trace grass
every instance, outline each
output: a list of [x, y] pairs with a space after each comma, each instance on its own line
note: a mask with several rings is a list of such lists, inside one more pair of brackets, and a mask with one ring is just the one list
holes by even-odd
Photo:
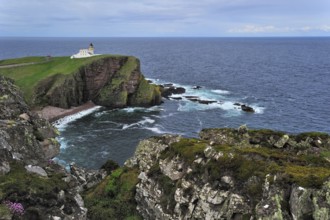
[[68, 187], [66, 183], [61, 179], [63, 177], [62, 174], [55, 174], [51, 176], [47, 177], [42, 177], [35, 174], [28, 173], [23, 166], [19, 162], [15, 162], [10, 164], [12, 170], [7, 174], [0, 177], [0, 201], [9, 200], [11, 201], [22, 202], [24, 206], [29, 204], [29, 200], [26, 198], [31, 198], [35, 199], [38, 197], [44, 198], [45, 200], [50, 199], [57, 198], [57, 193], [61, 190], [65, 191]]
[[0, 60], [0, 66], [9, 65], [17, 64], [32, 63], [41, 62], [45, 62], [49, 61], [49, 58], [47, 57], [41, 57], [35, 56], [37, 57], [26, 57], [11, 59], [4, 60]]
[[[69, 75], [78, 71], [82, 67], [96, 60], [107, 57], [119, 57], [119, 55], [101, 55], [88, 58], [76, 59], [70, 59], [70, 57], [52, 57], [49, 61], [35, 64], [31, 65], [15, 67], [8, 68], [4, 68], [0, 69], [0, 75], [6, 76], [15, 80], [15, 82], [22, 90], [26, 100], [30, 103], [33, 92], [34, 89], [39, 82], [51, 76], [57, 75], [60, 76], [58, 80], [64, 80], [65, 75]], [[0, 61], [1, 65], [25, 63], [27, 62], [44, 60], [46, 57], [25, 57], [27, 58], [22, 58], [7, 60]]]
[[172, 158], [178, 155], [182, 157], [191, 164], [196, 158], [197, 157], [203, 155], [205, 149], [208, 142], [192, 138], [181, 138], [179, 142], [173, 143], [166, 151], [162, 153], [161, 158], [163, 159], [168, 158]]
[[137, 168], [130, 169], [126, 168], [118, 168], [105, 178], [102, 182], [92, 189], [87, 192], [84, 196], [86, 206], [88, 209], [88, 218], [98, 220], [116, 219], [135, 220], [140, 220], [142, 219], [138, 214], [136, 210], [136, 203], [134, 198], [135, 194], [135, 188], [138, 181], [138, 172]]

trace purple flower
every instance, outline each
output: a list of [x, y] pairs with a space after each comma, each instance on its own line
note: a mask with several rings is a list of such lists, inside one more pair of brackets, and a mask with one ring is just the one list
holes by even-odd
[[24, 213], [24, 208], [22, 204], [21, 203], [17, 203], [9, 201], [4, 201], [4, 204], [8, 207], [12, 214], [23, 215]]

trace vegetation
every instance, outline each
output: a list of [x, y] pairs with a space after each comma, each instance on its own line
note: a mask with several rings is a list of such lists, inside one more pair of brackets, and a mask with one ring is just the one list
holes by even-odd
[[155, 103], [151, 103], [153, 102], [157, 96], [160, 97], [160, 90], [158, 86], [150, 84], [147, 81], [143, 76], [140, 80], [140, 83], [136, 93], [131, 97], [129, 101], [131, 105], [138, 105], [136, 104], [142, 105], [140, 104], [145, 105], [147, 106]]
[[36, 62], [36, 64], [6, 68], [0, 68], [0, 75], [6, 76], [15, 80], [15, 82], [22, 90], [26, 100], [30, 103], [32, 94], [34, 89], [39, 82], [51, 76], [54, 76], [56, 81], [64, 80], [66, 75], [69, 75], [76, 72], [83, 66], [101, 58], [108, 57], [119, 57], [119, 55], [102, 55], [88, 58], [74, 59], [70, 59], [70, 57], [53, 57], [47, 60], [45, 57], [28, 57], [8, 60], [4, 60], [0, 61], [0, 65], [17, 64], [21, 64], [33, 62]]
[[[262, 187], [268, 174], [269, 180], [272, 184], [287, 185], [295, 184], [304, 187], [320, 188], [324, 182], [330, 177], [330, 166], [329, 159], [330, 151], [326, 148], [321, 148], [319, 154], [297, 153], [298, 149], [292, 147], [287, 149], [272, 147], [268, 140], [281, 138], [285, 133], [279, 132], [274, 132], [270, 130], [254, 130], [249, 132], [250, 138], [260, 137], [260, 141], [258, 146], [254, 145], [240, 145], [241, 140], [237, 138], [238, 142], [232, 145], [224, 144], [215, 144], [211, 147], [219, 154], [219, 159], [209, 159], [205, 158], [204, 151], [209, 142], [204, 140], [183, 138], [178, 142], [173, 144], [162, 153], [161, 159], [172, 158], [179, 156], [192, 168], [192, 172], [186, 175], [188, 179], [208, 179], [204, 181], [216, 182], [221, 181], [222, 177], [228, 175], [234, 177], [237, 186], [243, 190], [253, 201], [257, 202], [262, 197]], [[322, 133], [306, 133], [298, 136], [292, 136], [293, 140], [304, 141], [308, 138], [317, 139], [330, 137]], [[230, 132], [228, 136], [230, 144], [233, 139], [233, 130], [219, 129], [212, 129], [211, 133], [215, 136], [218, 131], [222, 134]], [[154, 176], [159, 173], [157, 166], [152, 167], [150, 176]], [[205, 162], [204, 166], [194, 162], [198, 158], [202, 158]], [[275, 175], [278, 178], [274, 179]]]
[[161, 158], [163, 159], [168, 158], [172, 158], [178, 155], [186, 160], [187, 162], [192, 163], [197, 157], [202, 156], [207, 145], [207, 142], [202, 140], [191, 138], [180, 138], [182, 139], [178, 142], [174, 143], [166, 151], [162, 153]]
[[138, 220], [142, 219], [138, 214], [136, 210], [136, 203], [134, 198], [135, 194], [135, 188], [138, 181], [138, 168], [131, 169], [127, 168], [119, 168], [115, 170], [108, 176], [99, 184], [95, 187], [87, 192], [84, 196], [86, 206], [88, 209], [88, 217], [93, 220], [121, 219], [132, 220]]
[[10, 59], [4, 60], [0, 60], [0, 66], [10, 65], [21, 64], [38, 63], [42, 62], [46, 62], [50, 60], [50, 57], [24, 57], [20, 58]]
[[[24, 166], [18, 162], [14, 162], [10, 165], [12, 170], [7, 174], [0, 177], [0, 203], [5, 201], [20, 202], [24, 205], [24, 207], [34, 203], [32, 200], [36, 200], [39, 198], [43, 198], [46, 204], [48, 199], [57, 199], [57, 193], [61, 190], [65, 191], [68, 187], [66, 183], [61, 179], [63, 177], [62, 174], [55, 174], [51, 176], [47, 177], [42, 177], [35, 174], [30, 173], [26, 172]], [[32, 198], [28, 200], [27, 198]]]

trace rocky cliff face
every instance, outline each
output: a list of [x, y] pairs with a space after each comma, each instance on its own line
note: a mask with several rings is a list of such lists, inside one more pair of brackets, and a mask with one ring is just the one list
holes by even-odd
[[207, 129], [200, 132], [201, 139], [189, 139], [178, 136], [166, 136], [150, 138], [141, 142], [137, 148], [135, 156], [126, 162], [126, 166], [132, 169], [138, 168], [137, 174], [139, 181], [136, 186], [135, 197], [137, 209], [144, 219], [277, 219], [330, 219], [330, 213], [330, 161], [330, 138], [327, 134], [317, 133], [312, 133], [296, 135], [288, 135], [284, 133], [267, 130], [248, 130], [245, 126], [237, 129]]
[[81, 197], [79, 192], [102, 180], [103, 171], [87, 172], [73, 166], [71, 168], [71, 173], [67, 173], [64, 168], [54, 163], [51, 159], [59, 153], [59, 145], [55, 139], [57, 131], [46, 121], [31, 112], [24, 101], [20, 92], [10, 79], [0, 76], [0, 219], [5, 220], [13, 219], [40, 220], [50, 219], [54, 220], [67, 219], [86, 219], [86, 214], [87, 210]]
[[13, 83], [11, 80], [0, 76], [0, 148], [4, 156], [0, 160], [7, 161], [7, 163], [13, 159], [15, 159], [31, 165], [41, 165], [47, 162], [47, 160], [56, 156], [59, 152], [59, 145], [54, 138], [57, 136], [57, 131], [46, 121], [40, 118], [29, 110], [18, 88]]
[[65, 108], [82, 104], [90, 100], [99, 105], [115, 108], [129, 106], [149, 106], [161, 103], [161, 97], [159, 87], [148, 83], [144, 78], [140, 70], [140, 63], [138, 59], [134, 57], [117, 56], [115, 57], [109, 57], [101, 58], [91, 63], [80, 68], [76, 73], [68, 75], [58, 74], [52, 76], [40, 82], [35, 91], [35, 95], [33, 103], [37, 105], [50, 105]]

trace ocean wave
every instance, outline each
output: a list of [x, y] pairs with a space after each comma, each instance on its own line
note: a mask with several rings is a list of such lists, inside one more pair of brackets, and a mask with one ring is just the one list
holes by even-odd
[[102, 107], [100, 106], [95, 106], [95, 107], [85, 110], [79, 112], [75, 114], [64, 117], [58, 120], [53, 123], [54, 126], [61, 131], [65, 130], [68, 124], [79, 119], [96, 111], [100, 109]]
[[68, 146], [68, 144], [66, 140], [62, 137], [57, 137], [56, 139], [60, 144], [60, 149], [62, 150], [67, 148]]
[[124, 124], [122, 128], [122, 130], [123, 130], [134, 127], [140, 127], [146, 124], [151, 124], [155, 123], [155, 120], [148, 117], [143, 117], [144, 119], [135, 123], [129, 124]]
[[163, 131], [158, 127], [144, 127], [144, 129], [152, 131], [153, 133], [160, 134], [164, 134], [168, 132]]
[[210, 90], [214, 93], [224, 95], [232, 93], [230, 91], [217, 89], [215, 90]]
[[153, 106], [151, 107], [146, 108], [142, 107], [126, 107], [128, 108], [119, 109], [119, 111], [126, 112], [126, 113], [143, 112], [155, 112], [162, 111], [163, 109], [162, 107], [158, 106]]

